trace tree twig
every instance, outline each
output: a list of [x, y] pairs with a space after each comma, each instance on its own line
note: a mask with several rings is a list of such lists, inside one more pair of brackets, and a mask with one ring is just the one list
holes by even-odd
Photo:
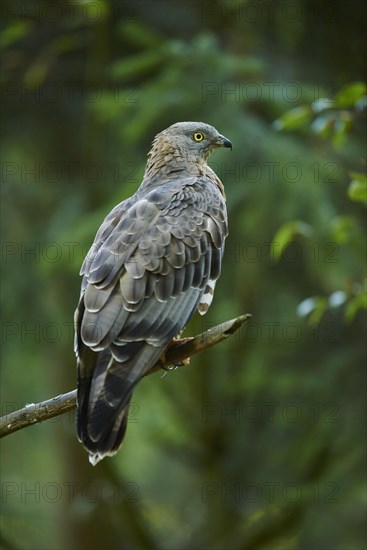
[[[146, 372], [145, 376], [149, 375], [162, 369], [166, 369], [173, 365], [184, 365], [183, 361], [225, 340], [242, 326], [244, 322], [251, 318], [251, 314], [245, 314], [216, 326], [190, 339], [178, 340], [173, 340], [163, 355], [155, 365]], [[76, 407], [76, 389], [69, 392], [35, 404], [28, 404], [25, 407], [0, 418], [0, 438], [15, 432], [29, 426], [68, 412]]]

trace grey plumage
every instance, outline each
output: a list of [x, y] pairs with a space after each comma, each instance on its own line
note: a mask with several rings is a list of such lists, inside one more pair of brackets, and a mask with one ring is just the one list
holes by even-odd
[[220, 272], [225, 240], [227, 233], [227, 217], [223, 185], [206, 161], [214, 147], [230, 147], [231, 143], [208, 124], [193, 122], [175, 123], [155, 137], [149, 156], [143, 182], [133, 196], [117, 205], [105, 219], [100, 228], [81, 268], [83, 279], [80, 299], [75, 315], [76, 332], [75, 347], [78, 368], [77, 417], [78, 437], [89, 453], [92, 465], [117, 451], [125, 434], [128, 410], [133, 388], [148, 369], [154, 365], [174, 337], [181, 332], [197, 309], [203, 315], [212, 301], [215, 284]]

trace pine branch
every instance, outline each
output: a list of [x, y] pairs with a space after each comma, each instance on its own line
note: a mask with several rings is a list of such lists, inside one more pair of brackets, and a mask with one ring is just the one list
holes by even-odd
[[[242, 324], [251, 318], [251, 314], [245, 314], [216, 326], [211, 328], [195, 337], [181, 340], [173, 340], [165, 352], [156, 364], [151, 369], [146, 372], [145, 376], [149, 375], [162, 369], [168, 370], [173, 365], [178, 365], [183, 366], [188, 363], [187, 359], [225, 340], [242, 326]], [[65, 413], [76, 407], [76, 389], [36, 404], [28, 404], [23, 408], [0, 418], [0, 438], [32, 425]]]

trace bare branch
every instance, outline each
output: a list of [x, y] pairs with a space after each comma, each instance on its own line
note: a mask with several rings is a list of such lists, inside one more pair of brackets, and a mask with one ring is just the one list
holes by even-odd
[[[237, 331], [244, 322], [251, 318], [251, 314], [245, 314], [216, 326], [192, 338], [180, 340], [173, 340], [166, 351], [155, 365], [151, 369], [146, 372], [145, 376], [149, 375], [162, 369], [169, 369], [170, 366], [177, 365], [183, 366], [188, 363], [183, 361], [225, 340], [232, 334]], [[0, 438], [24, 428], [70, 411], [76, 407], [76, 389], [36, 404], [30, 404], [21, 409], [0, 418]]]

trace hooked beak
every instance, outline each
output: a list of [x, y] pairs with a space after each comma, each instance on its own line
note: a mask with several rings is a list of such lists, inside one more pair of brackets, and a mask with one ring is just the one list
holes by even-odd
[[231, 148], [232, 151], [232, 145], [231, 141], [222, 135], [219, 135], [217, 140], [215, 144], [216, 145], [219, 147]]

